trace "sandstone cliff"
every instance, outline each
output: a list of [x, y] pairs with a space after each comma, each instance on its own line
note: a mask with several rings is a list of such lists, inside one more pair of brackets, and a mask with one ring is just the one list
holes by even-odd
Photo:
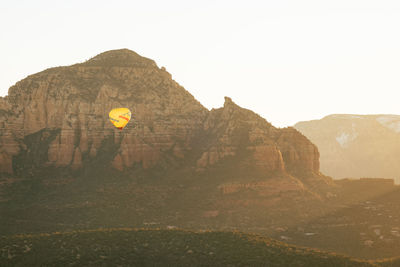
[[[67, 167], [75, 170], [82, 168], [84, 161], [98, 156], [106, 140], [116, 145], [112, 153], [112, 163], [115, 168], [122, 170], [137, 164], [144, 168], [149, 168], [165, 157], [182, 157], [190, 148], [190, 144], [207, 115], [207, 110], [183, 88], [171, 79], [171, 75], [163, 69], [159, 69], [153, 61], [128, 50], [117, 50], [103, 53], [84, 63], [66, 67], [52, 68], [26, 78], [9, 89], [8, 97], [1, 99], [0, 113], [1, 123], [1, 171], [12, 173], [21, 168], [25, 169], [32, 166], [33, 156], [30, 146], [35, 146], [28, 141], [33, 138], [37, 142], [43, 142], [41, 150], [47, 150], [36, 167], [52, 166], [57, 167]], [[108, 111], [116, 107], [127, 107], [132, 110], [133, 118], [123, 132], [116, 131], [108, 120]], [[18, 166], [17, 157], [26, 151], [23, 166]]]
[[[232, 168], [254, 169], [266, 177], [273, 175], [289, 178], [301, 188], [301, 181], [305, 183], [329, 183], [329, 179], [319, 174], [319, 154], [317, 148], [306, 138], [293, 128], [278, 129], [253, 112], [239, 107], [230, 98], [226, 97], [224, 107], [208, 111], [183, 88], [173, 80], [165, 68], [158, 68], [155, 62], [126, 49], [103, 52], [83, 63], [65, 67], [52, 68], [28, 77], [10, 88], [8, 96], [0, 99], [0, 121], [1, 125], [0, 140], [0, 171], [9, 174], [34, 176], [38, 170], [49, 168], [66, 171], [78, 171], [93, 165], [112, 168], [125, 172], [130, 170], [160, 168], [165, 171], [180, 168], [201, 172], [227, 159], [241, 157], [240, 164]], [[128, 107], [132, 112], [133, 119], [121, 133], [108, 120], [108, 111], [117, 107]]]
[[[326, 177], [319, 172], [319, 153], [317, 147], [313, 144], [304, 136], [293, 128], [286, 128], [280, 129], [276, 128], [260, 116], [249, 110], [240, 107], [233, 102], [229, 97], [225, 97], [225, 102], [223, 108], [211, 110], [204, 124], [204, 131], [203, 135], [207, 137], [207, 142], [202, 148], [204, 151], [201, 156], [197, 161], [197, 166], [200, 170], [213, 165], [227, 158], [235, 157], [241, 159], [233, 166], [236, 171], [240, 168], [244, 169], [246, 173], [257, 171], [266, 177], [280, 177], [281, 188], [285, 183], [284, 178], [295, 177], [304, 183], [311, 187], [331, 184], [330, 178]], [[293, 179], [289, 179], [289, 183], [297, 184]], [[229, 169], [233, 167], [228, 165], [223, 167]]]

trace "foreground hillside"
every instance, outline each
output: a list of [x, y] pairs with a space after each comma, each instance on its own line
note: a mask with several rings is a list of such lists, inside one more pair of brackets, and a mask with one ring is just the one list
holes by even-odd
[[371, 263], [360, 261], [346, 257], [288, 245], [283, 243], [255, 235], [227, 232], [192, 232], [176, 230], [152, 230], [118, 229], [116, 230], [96, 230], [92, 231], [15, 236], [0, 239], [0, 266], [8, 266], [95, 266], [376, 266]]
[[378, 259], [395, 257], [399, 257], [400, 239], [400, 230], [399, 226], [400, 222], [400, 186], [392, 186], [382, 187], [379, 194], [375, 194], [382, 182], [366, 181], [360, 180], [348, 181], [344, 180], [337, 183], [343, 185], [344, 191], [338, 197], [342, 199], [347, 198], [347, 203], [344, 203], [341, 208], [304, 222], [298, 222], [292, 226], [268, 235], [270, 237], [279, 239], [280, 238], [290, 243], [307, 247], [314, 247], [326, 251], [330, 251], [347, 255], [357, 258], [368, 259]]
[[299, 122], [294, 127], [301, 132], [317, 145], [321, 156], [321, 171], [326, 174], [336, 178], [361, 177], [399, 178], [400, 174], [400, 166], [397, 161], [400, 157], [400, 115], [344, 115], [331, 115], [318, 120]]

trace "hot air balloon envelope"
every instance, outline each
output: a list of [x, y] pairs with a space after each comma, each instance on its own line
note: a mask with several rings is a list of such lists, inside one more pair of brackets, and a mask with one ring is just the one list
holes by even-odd
[[127, 108], [115, 108], [117, 109], [112, 109], [109, 114], [109, 118], [111, 122], [117, 128], [121, 130], [127, 125], [131, 118], [131, 111]]

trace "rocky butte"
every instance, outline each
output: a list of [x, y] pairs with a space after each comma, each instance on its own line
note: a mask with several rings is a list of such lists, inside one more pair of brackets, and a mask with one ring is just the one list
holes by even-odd
[[[8, 96], [0, 99], [1, 147], [1, 172], [17, 175], [27, 170], [50, 167], [77, 170], [84, 168], [87, 160], [98, 157], [105, 142], [110, 141], [115, 147], [109, 162], [110, 166], [121, 171], [136, 168], [148, 169], [169, 161], [174, 162], [193, 154], [198, 156], [193, 162], [193, 166], [200, 170], [211, 166], [227, 157], [234, 157], [243, 152], [248, 152], [250, 164], [266, 173], [283, 172], [306, 179], [319, 176], [319, 153], [317, 147], [294, 128], [278, 129], [253, 112], [239, 107], [226, 96], [223, 108], [208, 111], [188, 92], [171, 78], [170, 74], [163, 68], [159, 69], [154, 61], [140, 56], [131, 50], [123, 49], [104, 52], [83, 63], [65, 67], [52, 68], [27, 77], [10, 88]], [[123, 132], [116, 131], [108, 120], [108, 111], [117, 107], [127, 107], [132, 110], [133, 118]]]
[[[270, 218], [271, 214], [265, 212], [265, 207], [272, 206], [278, 208], [277, 201], [288, 198], [296, 205], [300, 199], [323, 199], [334, 185], [330, 178], [321, 174], [319, 170], [319, 153], [317, 147], [302, 134], [292, 127], [280, 129], [273, 126], [263, 118], [251, 111], [240, 107], [227, 96], [223, 107], [209, 111], [200, 104], [192, 95], [176, 82], [164, 68], [159, 68], [154, 61], [127, 49], [103, 52], [83, 63], [61, 67], [51, 68], [23, 79], [10, 88], [7, 96], [0, 99], [0, 171], [3, 177], [11, 177], [35, 181], [36, 186], [22, 187], [27, 192], [2, 196], [10, 202], [17, 195], [35, 195], [32, 188], [40, 188], [49, 194], [46, 202], [55, 205], [56, 201], [49, 201], [51, 197], [63, 198], [61, 193], [53, 194], [61, 187], [52, 188], [51, 184], [56, 180], [73, 187], [75, 181], [96, 181], [83, 193], [76, 193], [83, 188], [81, 184], [72, 189], [67, 186], [63, 189], [68, 197], [62, 199], [66, 204], [61, 207], [37, 207], [46, 214], [69, 207], [86, 207], [88, 202], [98, 215], [108, 204], [111, 211], [117, 210], [110, 203], [116, 203], [127, 208], [118, 216], [108, 217], [99, 223], [119, 217], [119, 222], [160, 217], [167, 207], [171, 220], [183, 221], [181, 214], [187, 208], [188, 218], [224, 216], [234, 224], [232, 217], [235, 210], [252, 211], [258, 216], [261, 207], [263, 216]], [[119, 107], [128, 107], [132, 112], [132, 120], [122, 132], [118, 130], [108, 121], [108, 111]], [[95, 177], [106, 176], [131, 177], [127, 185], [117, 181], [113, 185], [103, 183]], [[67, 214], [75, 214], [71, 220], [76, 220], [81, 209]], [[72, 193], [76, 194], [76, 203], [71, 203]], [[157, 211], [156, 215], [146, 214], [151, 211]], [[89, 195], [93, 197], [93, 202], [88, 201]]]

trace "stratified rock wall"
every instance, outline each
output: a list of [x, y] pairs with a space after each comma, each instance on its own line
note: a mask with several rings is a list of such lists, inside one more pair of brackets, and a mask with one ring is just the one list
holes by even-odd
[[[99, 164], [122, 171], [138, 168], [149, 169], [159, 165], [166, 169], [179, 166], [193, 170], [202, 171], [226, 159], [234, 157], [243, 157], [245, 168], [256, 170], [266, 175], [277, 174], [281, 177], [319, 177], [319, 154], [317, 149], [308, 139], [292, 128], [279, 129], [274, 127], [264, 119], [250, 110], [244, 109], [235, 104], [230, 98], [226, 97], [224, 107], [208, 111], [189, 93], [172, 79], [170, 74], [163, 68], [158, 68], [154, 61], [140, 56], [134, 52], [124, 49], [105, 52], [81, 64], [54, 68], [29, 76], [10, 88], [8, 96], [0, 99], [0, 160], [0, 172], [11, 174], [29, 167], [30, 172], [37, 168], [48, 167], [74, 171], [79, 170], [90, 164]], [[122, 132], [117, 129], [108, 121], [108, 111], [118, 107], [128, 107], [132, 112], [132, 120]], [[37, 153], [31, 150], [45, 150]], [[40, 154], [40, 160], [34, 159]]]
[[214, 164], [225, 157], [237, 155], [241, 151], [245, 151], [250, 152], [250, 158], [256, 168], [259, 168], [267, 172], [287, 172], [295, 175], [299, 173], [306, 174], [319, 174], [319, 153], [317, 147], [313, 144], [304, 136], [296, 130], [292, 128], [279, 129], [274, 127], [264, 119], [253, 112], [239, 107], [226, 96], [224, 106], [225, 107], [211, 111], [204, 125], [204, 129], [209, 137], [209, 145], [197, 163], [198, 167], [205, 167]]
[[[136, 163], [147, 169], [163, 159], [163, 154], [172, 151], [172, 156], [181, 157], [191, 149], [190, 145], [207, 114], [207, 110], [183, 88], [171, 79], [171, 75], [163, 69], [159, 69], [153, 61], [142, 57], [129, 50], [117, 50], [103, 53], [82, 64], [50, 69], [28, 77], [10, 88], [8, 97], [2, 98], [0, 103], [1, 143], [0, 157], [1, 161], [0, 167], [2, 172], [13, 173], [12, 158], [20, 152], [24, 145], [22, 141], [24, 136], [37, 132], [43, 129], [61, 129], [60, 133], [49, 146], [46, 166], [69, 167], [75, 170], [81, 168], [83, 157], [96, 157], [105, 138], [114, 136], [114, 143], [120, 148], [113, 161], [113, 166], [120, 170], [131, 167]], [[108, 121], [108, 112], [115, 107], [127, 107], [132, 110], [133, 119], [121, 133]]]

